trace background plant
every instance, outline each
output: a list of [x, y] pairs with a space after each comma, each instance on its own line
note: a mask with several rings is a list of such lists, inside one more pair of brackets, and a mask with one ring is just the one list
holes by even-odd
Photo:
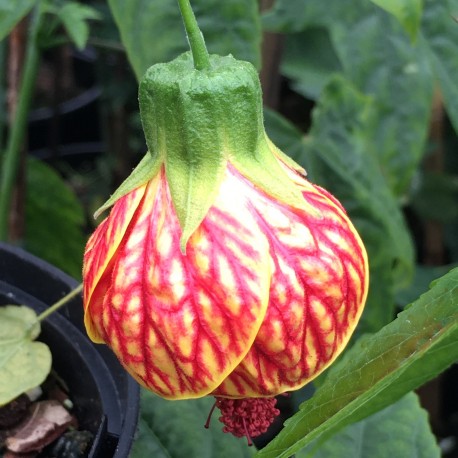
[[[384, 453], [399, 457], [412, 453], [429, 458], [440, 454], [426, 417], [412, 391], [458, 360], [458, 270], [450, 271], [458, 261], [458, 162], [456, 154], [458, 123], [458, 45], [458, 3], [452, 0], [349, 0], [278, 0], [262, 14], [257, 0], [194, 0], [193, 6], [211, 52], [234, 55], [261, 68], [266, 100], [266, 127], [274, 142], [308, 170], [310, 180], [329, 189], [344, 204], [368, 248], [371, 268], [370, 296], [353, 345], [338, 363], [317, 381], [315, 396], [305, 402], [274, 441], [257, 453], [261, 456], [357, 456], [383, 456], [376, 446], [383, 441]], [[54, 170], [42, 162], [28, 160], [24, 245], [76, 275], [84, 241], [83, 224], [91, 224], [83, 216], [97, 206], [97, 199], [127, 173], [144, 146], [136, 113], [136, 81], [151, 64], [172, 59], [188, 48], [175, 0], [109, 0], [84, 3], [24, 0], [15, 3], [0, 1], [0, 29], [4, 38], [29, 11], [43, 9], [41, 23], [52, 21], [47, 34], [36, 34], [30, 20], [30, 41], [42, 50], [69, 40], [82, 49], [87, 43], [102, 56], [98, 65], [99, 83], [104, 87], [101, 112], [116, 113], [129, 138], [121, 143], [132, 156], [128, 157], [108, 139], [115, 134], [108, 121], [106, 131], [108, 150], [91, 172]], [[134, 450], [134, 457], [154, 450], [157, 456], [214, 456], [239, 456], [254, 454], [241, 443], [220, 434], [216, 423], [210, 433], [200, 429], [211, 400], [169, 403], [144, 392], [140, 434]], [[79, 180], [84, 180], [83, 206], [61, 178], [63, 173], [75, 190]], [[295, 407], [310, 394], [310, 388], [291, 397]], [[263, 30], [280, 34], [268, 37], [261, 53]], [[110, 59], [115, 59], [119, 73], [110, 72]], [[444, 274], [423, 297], [430, 281]], [[388, 435], [397, 439], [388, 444], [382, 439]], [[94, 192], [93, 182], [106, 184]], [[423, 431], [411, 439], [413, 429]], [[395, 421], [407, 430], [392, 427]], [[7, 151], [2, 156], [4, 171]], [[197, 425], [194, 416], [203, 418]]]

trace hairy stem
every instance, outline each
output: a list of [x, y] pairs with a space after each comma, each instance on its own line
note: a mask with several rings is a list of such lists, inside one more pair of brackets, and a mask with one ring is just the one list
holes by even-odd
[[199, 28], [194, 14], [190, 4], [189, 0], [178, 0], [179, 5], [188, 38], [189, 43], [193, 57], [194, 65], [197, 70], [202, 70], [210, 67], [210, 63], [209, 56], [202, 33]]

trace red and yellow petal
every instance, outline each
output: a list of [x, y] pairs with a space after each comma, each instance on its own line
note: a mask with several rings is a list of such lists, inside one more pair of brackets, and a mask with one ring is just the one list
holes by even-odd
[[[228, 174], [222, 185], [217, 199], [199, 228], [188, 242], [186, 255], [181, 254], [179, 240], [181, 234], [163, 171], [148, 184], [120, 246], [98, 283], [104, 286], [93, 293], [86, 311], [98, 332], [111, 347], [129, 372], [143, 385], [163, 397], [175, 399], [199, 397], [210, 393], [229, 375], [245, 356], [255, 339], [266, 313], [271, 273], [271, 268], [267, 238], [258, 232], [248, 198], [237, 181]], [[98, 250], [98, 240], [94, 241], [91, 250]]]
[[240, 364], [213, 394], [219, 396], [242, 397], [270, 396], [301, 387], [328, 367], [346, 345], [361, 315], [367, 293], [368, 267], [366, 253], [360, 239], [339, 203], [328, 193], [300, 178], [300, 183], [305, 201], [304, 209], [311, 205], [321, 214], [319, 218], [305, 211], [299, 211], [276, 202], [261, 193], [252, 202], [256, 213], [259, 230], [268, 236], [273, 270], [268, 311], [251, 350]]
[[[108, 287], [107, 280], [110, 276], [106, 274], [110, 270], [110, 266], [122, 242], [130, 223], [145, 192], [146, 184], [130, 193], [122, 199], [116, 202], [110, 214], [110, 217], [104, 220], [90, 237], [85, 250], [83, 271], [84, 285], [84, 295], [85, 323], [88, 334], [92, 340], [99, 343], [103, 343], [103, 338], [99, 331], [95, 327], [91, 317], [94, 310], [100, 308], [104, 290]], [[101, 295], [96, 293], [93, 300], [94, 293], [97, 289], [102, 291]], [[86, 313], [89, 306], [91, 304], [91, 313]]]

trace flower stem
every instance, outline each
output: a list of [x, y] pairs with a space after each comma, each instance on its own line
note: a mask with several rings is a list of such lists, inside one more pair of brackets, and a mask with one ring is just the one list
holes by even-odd
[[2, 159], [2, 166], [0, 172], [0, 240], [6, 240], [8, 237], [8, 221], [12, 195], [19, 165], [20, 152], [24, 139], [27, 127], [29, 109], [33, 93], [39, 61], [39, 52], [37, 40], [42, 14], [42, 9], [39, 3], [31, 20], [31, 24], [28, 42], [24, 61], [23, 74], [20, 87], [18, 104], [12, 125], [9, 134], [6, 149]]
[[83, 284], [81, 284], [71, 291], [69, 293], [54, 304], [48, 308], [37, 317], [37, 321], [42, 321], [76, 296], [81, 292], [83, 288]]
[[190, 4], [189, 0], [178, 0], [179, 5], [188, 38], [189, 43], [193, 57], [194, 65], [197, 70], [202, 70], [210, 67], [210, 63], [209, 56], [202, 33], [199, 28], [194, 14]]

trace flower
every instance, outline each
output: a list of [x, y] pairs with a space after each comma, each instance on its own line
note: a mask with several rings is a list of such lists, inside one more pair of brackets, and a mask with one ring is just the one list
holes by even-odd
[[141, 384], [164, 398], [173, 399], [193, 398], [208, 395], [236, 398], [272, 396], [301, 387], [331, 364], [347, 343], [361, 314], [367, 291], [367, 259], [362, 243], [341, 205], [328, 192], [314, 185], [283, 163], [282, 167], [303, 196], [302, 209], [278, 201], [252, 184], [232, 164], [228, 165], [216, 197], [206, 216], [188, 241], [185, 255], [180, 249], [181, 228], [174, 209], [164, 167], [149, 181], [118, 200], [109, 217], [102, 222], [89, 240], [85, 254], [84, 275], [85, 324], [93, 341], [108, 343], [124, 366]]
[[188, 52], [169, 63], [150, 67], [140, 85], [139, 95], [141, 116], [149, 152], [99, 212], [114, 204], [110, 214], [98, 227], [87, 243], [83, 267], [85, 323], [90, 339], [108, 344], [128, 371], [141, 384], [165, 399], [183, 399], [214, 395], [226, 432], [251, 438], [263, 433], [279, 412], [272, 397], [301, 387], [328, 367], [346, 345], [360, 317], [367, 294], [368, 266], [365, 248], [341, 205], [326, 191], [306, 180], [305, 171], [271, 143], [264, 130], [261, 92], [257, 72], [250, 64], [228, 57], [210, 56], [207, 66], [196, 71]]

